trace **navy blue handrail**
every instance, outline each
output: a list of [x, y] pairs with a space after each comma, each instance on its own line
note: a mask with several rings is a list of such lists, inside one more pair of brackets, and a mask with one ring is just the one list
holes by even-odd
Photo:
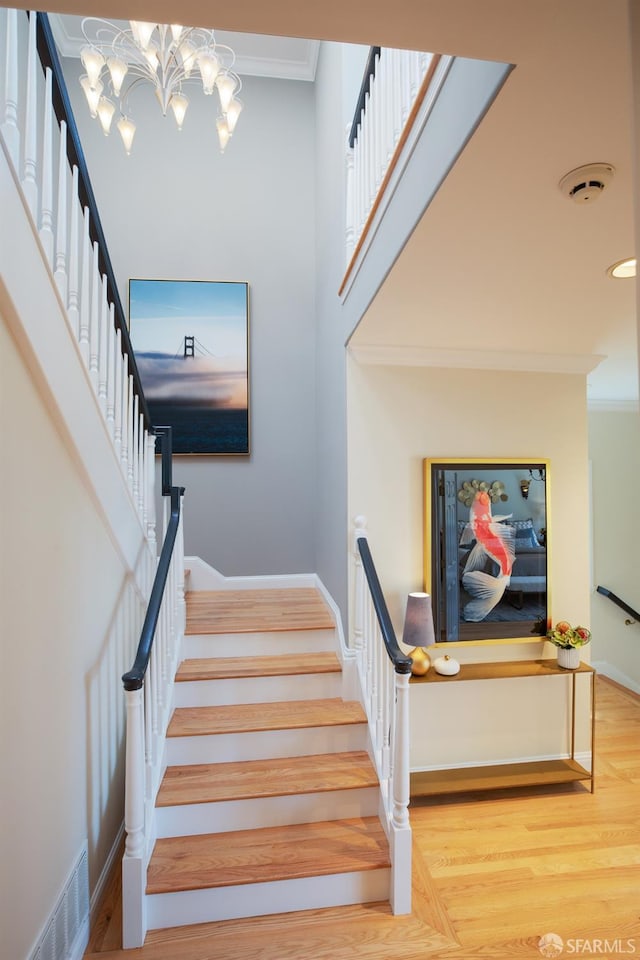
[[598, 585], [597, 592], [606, 597], [623, 610], [635, 621], [640, 622], [640, 614], [632, 607], [607, 588]]
[[380, 584], [366, 537], [359, 537], [356, 542], [360, 553], [372, 600], [387, 653], [397, 674], [410, 674], [413, 664], [412, 659], [405, 655], [399, 646]]
[[54, 112], [58, 122], [64, 120], [67, 126], [67, 155], [71, 168], [77, 165], [79, 197], [83, 209], [88, 206], [90, 213], [90, 235], [92, 242], [97, 242], [99, 250], [99, 271], [107, 277], [108, 296], [114, 306], [115, 324], [120, 331], [123, 355], [128, 355], [129, 369], [133, 378], [134, 390], [138, 397], [139, 409], [144, 418], [145, 428], [151, 429], [152, 421], [143, 390], [129, 334], [128, 326], [116, 282], [115, 277], [98, 211], [96, 199], [93, 191], [83, 150], [47, 14], [37, 12], [37, 49], [43, 70], [49, 67], [52, 72], [52, 91]]
[[349, 146], [352, 150], [358, 138], [358, 133], [360, 127], [367, 94], [369, 93], [371, 82], [375, 75], [377, 60], [381, 53], [381, 47], [377, 46], [371, 46], [365, 69], [362, 82], [358, 97], [353, 120], [349, 136]]

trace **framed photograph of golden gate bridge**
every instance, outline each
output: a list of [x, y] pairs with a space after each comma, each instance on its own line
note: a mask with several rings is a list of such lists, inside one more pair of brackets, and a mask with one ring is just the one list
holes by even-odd
[[151, 419], [155, 426], [172, 426], [173, 452], [179, 454], [221, 455], [249, 455], [249, 325], [248, 284], [243, 282], [130, 279], [129, 284], [129, 322], [132, 345]]

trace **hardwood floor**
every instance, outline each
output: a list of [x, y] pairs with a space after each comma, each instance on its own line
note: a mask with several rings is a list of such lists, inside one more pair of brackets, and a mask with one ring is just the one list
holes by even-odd
[[242, 591], [195, 591], [188, 594], [188, 612], [186, 634], [190, 635], [233, 632], [232, 633], [299, 630], [332, 629], [335, 625], [330, 611], [318, 590], [314, 588], [283, 588], [277, 589]]
[[121, 951], [119, 869], [115, 874], [101, 906], [86, 955], [93, 960], [317, 960], [446, 960], [510, 960], [539, 958], [538, 941], [545, 933], [557, 933], [565, 942], [564, 956], [640, 954], [640, 698], [604, 678], [597, 678], [596, 787], [594, 795], [582, 783], [415, 801], [410, 810], [414, 836], [414, 913], [409, 917], [393, 917], [387, 904], [373, 904], [179, 928], [148, 933], [144, 948]]

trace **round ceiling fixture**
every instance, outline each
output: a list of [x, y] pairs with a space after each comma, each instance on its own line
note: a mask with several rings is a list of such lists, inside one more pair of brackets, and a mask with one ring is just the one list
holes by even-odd
[[619, 279], [632, 278], [636, 276], [636, 257], [622, 260], [615, 263], [608, 268], [607, 273], [611, 278]]
[[559, 187], [565, 196], [580, 204], [592, 203], [599, 197], [611, 180], [615, 172], [615, 168], [610, 163], [594, 163], [579, 167], [569, 172], [560, 180]]

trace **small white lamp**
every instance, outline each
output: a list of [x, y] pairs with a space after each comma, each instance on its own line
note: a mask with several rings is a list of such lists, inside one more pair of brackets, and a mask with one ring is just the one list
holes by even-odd
[[429, 594], [421, 592], [413, 592], [408, 595], [403, 633], [403, 644], [412, 648], [407, 655], [413, 660], [412, 673], [417, 676], [426, 674], [430, 666], [431, 661], [424, 648], [435, 643], [435, 635], [432, 610], [431, 598]]

